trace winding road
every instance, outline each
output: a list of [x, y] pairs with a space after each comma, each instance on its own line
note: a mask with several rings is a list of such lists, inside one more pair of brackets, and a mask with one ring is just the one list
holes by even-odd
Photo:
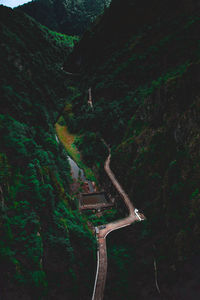
[[120, 228], [128, 226], [137, 221], [141, 221], [146, 218], [142, 215], [137, 213], [138, 210], [134, 207], [128, 196], [125, 192], [122, 187], [117, 180], [114, 174], [110, 168], [111, 155], [109, 146], [103, 141], [109, 151], [108, 159], [105, 161], [104, 168], [107, 174], [115, 187], [122, 197], [128, 209], [129, 213], [128, 217], [119, 220], [108, 224], [97, 227], [96, 228], [97, 240], [98, 244], [97, 259], [97, 268], [95, 281], [93, 293], [92, 300], [102, 300], [103, 298], [104, 292], [107, 273], [107, 257], [106, 240], [106, 236], [111, 232]]

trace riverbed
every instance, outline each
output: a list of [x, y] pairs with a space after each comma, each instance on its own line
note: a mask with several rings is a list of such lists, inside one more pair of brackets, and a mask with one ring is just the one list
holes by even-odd
[[77, 181], [77, 180], [81, 180], [83, 183], [87, 183], [89, 188], [89, 192], [92, 193], [94, 192], [94, 188], [92, 182], [86, 179], [84, 172], [84, 170], [79, 168], [75, 161], [68, 155], [67, 157], [70, 165], [71, 169], [72, 178]]

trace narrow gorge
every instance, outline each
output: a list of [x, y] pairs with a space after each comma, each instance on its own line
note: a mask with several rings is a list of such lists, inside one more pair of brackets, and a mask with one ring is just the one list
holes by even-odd
[[0, 7], [0, 132], [1, 136], [0, 149], [0, 300], [92, 300], [172, 300], [198, 300], [200, 296], [199, 282], [200, 278], [200, 189], [199, 185], [200, 171], [200, 116], [200, 5], [198, 0], [54, 0], [14, 1], [1, 0]]

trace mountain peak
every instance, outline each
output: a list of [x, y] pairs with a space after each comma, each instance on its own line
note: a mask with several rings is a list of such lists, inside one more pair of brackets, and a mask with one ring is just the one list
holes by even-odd
[[103, 13], [105, 7], [109, 6], [111, 0], [99, 0], [95, 1], [91, 0], [36, 0], [18, 7], [17, 9], [23, 11], [35, 19], [42, 24], [48, 27], [53, 30], [60, 32], [65, 33], [72, 35], [79, 35], [83, 33], [94, 20], [97, 16]]

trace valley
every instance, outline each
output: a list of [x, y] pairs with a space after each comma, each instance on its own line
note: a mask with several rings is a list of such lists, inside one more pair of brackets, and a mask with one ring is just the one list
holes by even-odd
[[178, 300], [199, 299], [200, 259], [200, 190], [199, 186], [200, 170], [200, 116], [200, 3], [196, 0], [119, 0], [105, 1], [38, 0], [14, 9], [0, 5], [0, 93], [1, 97], [0, 128], [1, 137], [0, 150], [0, 299], [5, 300], [61, 300], [65, 299], [82, 300], [160, 300]]
[[[123, 219], [115, 221], [111, 223], [99, 225], [100, 226], [95, 227], [95, 231], [97, 239], [97, 268], [94, 287], [93, 293], [92, 300], [102, 300], [104, 297], [104, 292], [107, 274], [107, 257], [106, 240], [106, 236], [113, 231], [130, 225], [137, 221], [145, 220], [144, 216], [135, 212], [137, 211], [134, 207], [128, 196], [123, 189], [115, 177], [114, 173], [110, 170], [111, 151], [109, 147], [103, 139], [102, 141], [108, 150], [109, 154], [105, 162], [104, 169], [114, 186], [121, 196], [126, 205], [129, 212], [129, 215]], [[55, 128], [56, 128], [57, 133], [60, 137], [60, 141], [65, 145], [66, 150], [70, 152], [73, 147], [73, 152], [77, 153], [78, 151], [74, 144], [74, 138], [65, 129], [65, 134], [60, 135], [60, 125], [56, 124]], [[73, 179], [75, 185], [77, 180], [79, 180], [85, 184], [86, 180], [83, 170], [79, 169], [75, 162], [68, 156], [67, 159], [69, 160]], [[91, 195], [94, 191], [92, 187], [88, 189], [88, 195]], [[93, 211], [98, 206], [93, 204]], [[91, 183], [89, 181], [88, 183], [90, 187]], [[100, 205], [97, 211], [100, 211]], [[80, 163], [80, 157], [79, 160]]]

